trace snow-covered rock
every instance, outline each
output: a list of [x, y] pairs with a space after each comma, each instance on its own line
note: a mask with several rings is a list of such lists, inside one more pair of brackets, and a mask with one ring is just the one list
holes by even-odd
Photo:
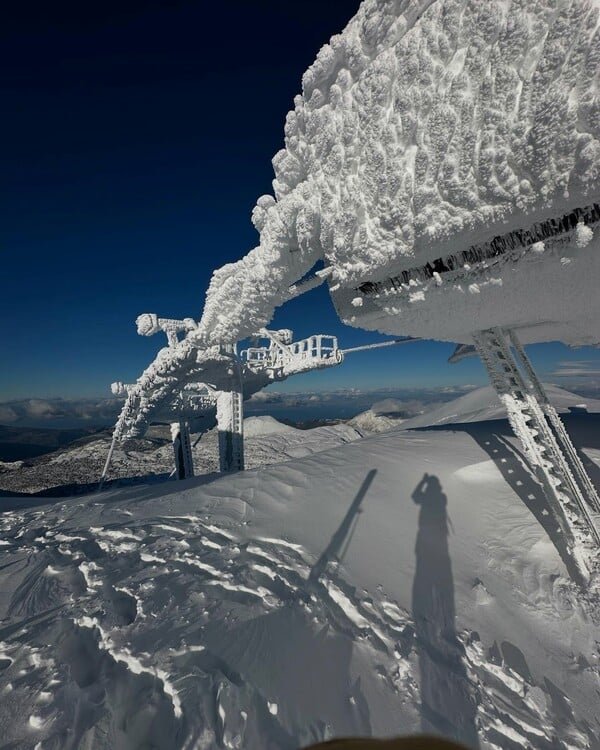
[[380, 415], [391, 415], [406, 416], [407, 413], [414, 413], [415, 402], [409, 402], [403, 401], [393, 398], [386, 398], [374, 403], [371, 408], [374, 413]]
[[387, 431], [402, 423], [402, 419], [394, 419], [384, 415], [377, 413], [371, 408], [357, 415], [348, 421], [348, 424], [362, 432], [369, 433], [378, 433]]
[[244, 419], [244, 433], [245, 437], [251, 437], [281, 433], [287, 433], [296, 431], [296, 428], [283, 423], [268, 415], [258, 416], [249, 417]]
[[22, 460], [18, 460], [10, 462], [0, 461], [0, 472], [13, 471], [21, 469], [24, 463]]

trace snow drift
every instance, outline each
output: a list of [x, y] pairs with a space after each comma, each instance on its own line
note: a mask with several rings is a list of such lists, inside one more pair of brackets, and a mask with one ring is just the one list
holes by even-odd
[[[456, 399], [408, 420], [402, 424], [403, 428], [414, 428], [456, 423], [467, 423], [501, 419], [506, 419], [506, 409], [492, 386], [486, 386], [472, 391]], [[545, 385], [547, 396], [558, 413], [581, 412], [600, 413], [600, 400], [585, 398], [553, 385]]]

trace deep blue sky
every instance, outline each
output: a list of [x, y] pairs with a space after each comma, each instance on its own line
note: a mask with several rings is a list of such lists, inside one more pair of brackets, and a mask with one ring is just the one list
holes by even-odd
[[[271, 191], [271, 158], [283, 144], [283, 124], [304, 72], [322, 44], [341, 29], [359, 6], [357, 0], [253, 0], [231, 0], [227, 3], [189, 2], [122, 2], [18, 6], [0, 29], [3, 78], [3, 228], [0, 312], [4, 335], [0, 372], [0, 400], [34, 396], [106, 395], [111, 380], [134, 380], [164, 341], [137, 337], [133, 320], [140, 312], [153, 311], [165, 316], [199, 318], [212, 269], [243, 255], [258, 242], [249, 217], [257, 196]], [[452, 367], [444, 365], [452, 345], [421, 343], [371, 354], [353, 355], [341, 368], [296, 378], [283, 386], [286, 390], [485, 382], [481, 365], [473, 359]], [[323, 288], [288, 305], [276, 315], [275, 326], [294, 328], [299, 336], [317, 332], [338, 334], [345, 347], [378, 339], [376, 335], [342, 327]], [[585, 383], [600, 366], [595, 350], [573, 353], [559, 345], [534, 346], [533, 353], [545, 376], [552, 380], [560, 361], [576, 360]]]

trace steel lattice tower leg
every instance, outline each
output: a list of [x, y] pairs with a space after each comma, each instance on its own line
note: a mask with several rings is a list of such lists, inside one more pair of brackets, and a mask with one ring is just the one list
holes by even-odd
[[244, 471], [243, 404], [243, 397], [240, 391], [219, 392], [217, 399], [217, 423], [219, 443], [220, 472]]
[[532, 389], [539, 401], [549, 424], [562, 450], [566, 461], [582, 495], [595, 512], [600, 512], [600, 498], [589, 476], [586, 471], [559, 415], [549, 400], [541, 382], [538, 378], [515, 332], [510, 330], [509, 335], [512, 345], [523, 365]]
[[[562, 530], [571, 554], [585, 581], [590, 577], [592, 558], [596, 558], [600, 537], [585, 501], [586, 492], [577, 482], [548, 421], [555, 422], [544, 408], [547, 398], [516, 336], [511, 337], [529, 378], [533, 374], [535, 380], [528, 384], [520, 371], [504, 330], [494, 328], [473, 334], [475, 345], [492, 383], [507, 411], [510, 424], [517, 437], [521, 440], [526, 455], [544, 489], [550, 506]], [[566, 439], [572, 445], [557, 414], [556, 418], [562, 429], [560, 444]]]
[[192, 453], [189, 427], [187, 422], [180, 422], [171, 424], [176, 473], [178, 479], [186, 479], [194, 476], [193, 460]]

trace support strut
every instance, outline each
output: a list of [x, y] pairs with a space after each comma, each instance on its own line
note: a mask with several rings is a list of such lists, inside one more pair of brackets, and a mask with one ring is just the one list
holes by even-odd
[[177, 422], [171, 424], [171, 432], [174, 452], [175, 464], [175, 471], [178, 479], [186, 479], [194, 476], [193, 458], [192, 453], [189, 426], [187, 422]]
[[228, 346], [228, 352], [231, 357], [231, 366], [229, 370], [229, 390], [218, 392], [216, 407], [219, 450], [220, 472], [244, 471], [244, 444], [243, 423], [244, 419], [243, 406], [243, 381], [240, 361], [237, 351], [237, 345]]
[[534, 393], [538, 399], [555, 436], [563, 452], [570, 469], [578, 483], [584, 497], [595, 512], [600, 513], [600, 498], [567, 432], [565, 427], [556, 410], [549, 400], [544, 388], [537, 375], [519, 340], [515, 331], [509, 331], [510, 342], [522, 363]]
[[219, 446], [220, 472], [244, 471], [243, 400], [241, 391], [223, 391], [218, 394], [217, 401], [217, 423]]
[[[475, 345], [492, 383], [507, 411], [509, 421], [516, 435], [521, 441], [527, 458], [544, 489], [550, 507], [565, 537], [569, 550], [579, 569], [584, 580], [588, 580], [594, 566], [592, 561], [597, 555], [600, 536], [588, 509], [586, 496], [591, 504], [595, 504], [596, 493], [589, 495], [588, 484], [593, 488], [558, 415], [549, 402], [543, 388], [513, 331], [509, 336], [530, 382], [526, 381], [511, 350], [506, 334], [500, 327], [473, 333]], [[571, 469], [574, 455], [578, 464], [575, 475]], [[562, 451], [566, 447], [568, 461]], [[582, 481], [582, 473], [586, 478], [588, 482]]]

